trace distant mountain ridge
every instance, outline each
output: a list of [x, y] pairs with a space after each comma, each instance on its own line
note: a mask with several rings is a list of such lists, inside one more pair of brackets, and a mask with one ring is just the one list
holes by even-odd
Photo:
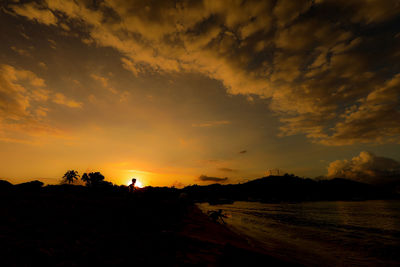
[[[373, 185], [351, 180], [340, 178], [336, 178], [328, 180], [318, 180], [307, 178], [301, 178], [294, 175], [286, 174], [282, 176], [270, 176], [261, 178], [238, 184], [214, 184], [201, 186], [197, 185], [188, 186], [182, 189], [163, 187], [146, 187], [139, 190], [135, 193], [141, 194], [144, 193], [160, 199], [173, 196], [197, 202], [208, 202], [213, 204], [224, 203], [231, 203], [234, 201], [255, 201], [272, 203], [277, 202], [325, 201], [346, 200], [398, 199], [400, 199], [400, 183], [393, 183], [381, 185]], [[4, 180], [0, 180], [0, 192], [6, 193], [41, 192], [72, 192], [85, 194], [93, 191], [106, 193], [109, 192], [128, 194], [128, 187], [123, 185], [119, 186], [107, 183], [100, 187], [96, 188], [92, 188], [79, 185], [50, 185], [43, 187], [43, 183], [37, 180], [14, 185]]]
[[289, 202], [310, 201], [335, 200], [358, 200], [399, 198], [399, 194], [396, 191], [396, 187], [390, 186], [377, 186], [341, 178], [336, 178], [329, 180], [315, 180], [308, 178], [302, 178], [292, 175], [287, 175], [281, 176], [270, 176], [257, 179], [240, 184], [229, 184], [227, 185], [215, 184], [204, 186], [194, 185], [183, 188], [183, 191], [196, 201], [207, 201], [213, 203], [235, 201], [250, 201], [273, 202], [280, 202], [285, 201]]

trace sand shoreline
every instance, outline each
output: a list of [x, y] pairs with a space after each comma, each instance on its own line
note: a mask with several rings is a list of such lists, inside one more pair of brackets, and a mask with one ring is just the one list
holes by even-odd
[[198, 264], [201, 266], [236, 266], [240, 265], [247, 266], [261, 266], [265, 265], [280, 266], [299, 266], [299, 265], [278, 259], [269, 255], [256, 241], [232, 231], [228, 226], [213, 222], [195, 205], [190, 208], [188, 213], [184, 220], [183, 228], [179, 234], [183, 238], [188, 239], [189, 249], [183, 251], [185, 254], [182, 260], [184, 264]]

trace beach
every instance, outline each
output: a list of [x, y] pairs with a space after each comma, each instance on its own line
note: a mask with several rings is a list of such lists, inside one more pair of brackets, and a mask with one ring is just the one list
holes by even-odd
[[206, 203], [196, 204], [205, 213], [211, 210], [221, 210], [226, 216], [225, 221], [228, 226], [236, 232], [245, 235], [250, 238], [251, 243], [258, 241], [257, 248], [262, 248], [271, 256], [284, 260], [289, 260], [308, 266], [324, 266], [328, 267], [345, 266], [398, 266], [400, 261], [398, 250], [400, 242], [400, 225], [398, 224], [400, 216], [400, 202], [396, 200], [370, 200], [366, 201], [324, 201], [289, 203], [285, 202], [277, 203], [265, 203], [240, 201], [230, 204], [210, 205]]
[[231, 230], [225, 225], [213, 222], [196, 206], [192, 206], [187, 216], [185, 217], [182, 231], [180, 233], [180, 237], [184, 239], [187, 246], [183, 250], [184, 255], [181, 263], [198, 265], [203, 266], [264, 266], [268, 265], [275, 266], [301, 266], [269, 256], [263, 248], [258, 245], [256, 241], [236, 233]]

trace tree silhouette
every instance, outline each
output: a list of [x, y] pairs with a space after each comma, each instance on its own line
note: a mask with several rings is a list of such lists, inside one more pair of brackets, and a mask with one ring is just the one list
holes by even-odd
[[88, 186], [90, 183], [90, 179], [87, 173], [84, 173], [81, 178], [82, 181], [85, 182], [86, 185]]
[[86, 186], [97, 186], [103, 183], [105, 178], [100, 172], [92, 172], [88, 173], [84, 173], [81, 178], [82, 181], [86, 183]]
[[89, 173], [89, 175], [91, 182], [92, 185], [98, 185], [102, 183], [104, 181], [105, 177], [99, 172], [91, 172], [93, 173]]
[[75, 180], [78, 180], [79, 176], [78, 172], [74, 170], [69, 170], [64, 174], [63, 178], [63, 182], [67, 182], [69, 184], [74, 183]]

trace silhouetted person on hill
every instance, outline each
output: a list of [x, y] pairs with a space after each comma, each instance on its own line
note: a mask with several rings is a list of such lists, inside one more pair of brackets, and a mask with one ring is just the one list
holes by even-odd
[[132, 182], [129, 186], [128, 188], [130, 193], [131, 193], [135, 191], [135, 187], [136, 179], [134, 178], [133, 177]]
[[225, 220], [224, 222], [223, 218], [227, 218], [228, 217], [224, 214], [222, 214], [222, 209], [217, 210], [219, 211], [210, 211], [208, 212], [209, 216], [213, 222], [217, 222], [219, 218], [225, 225]]

